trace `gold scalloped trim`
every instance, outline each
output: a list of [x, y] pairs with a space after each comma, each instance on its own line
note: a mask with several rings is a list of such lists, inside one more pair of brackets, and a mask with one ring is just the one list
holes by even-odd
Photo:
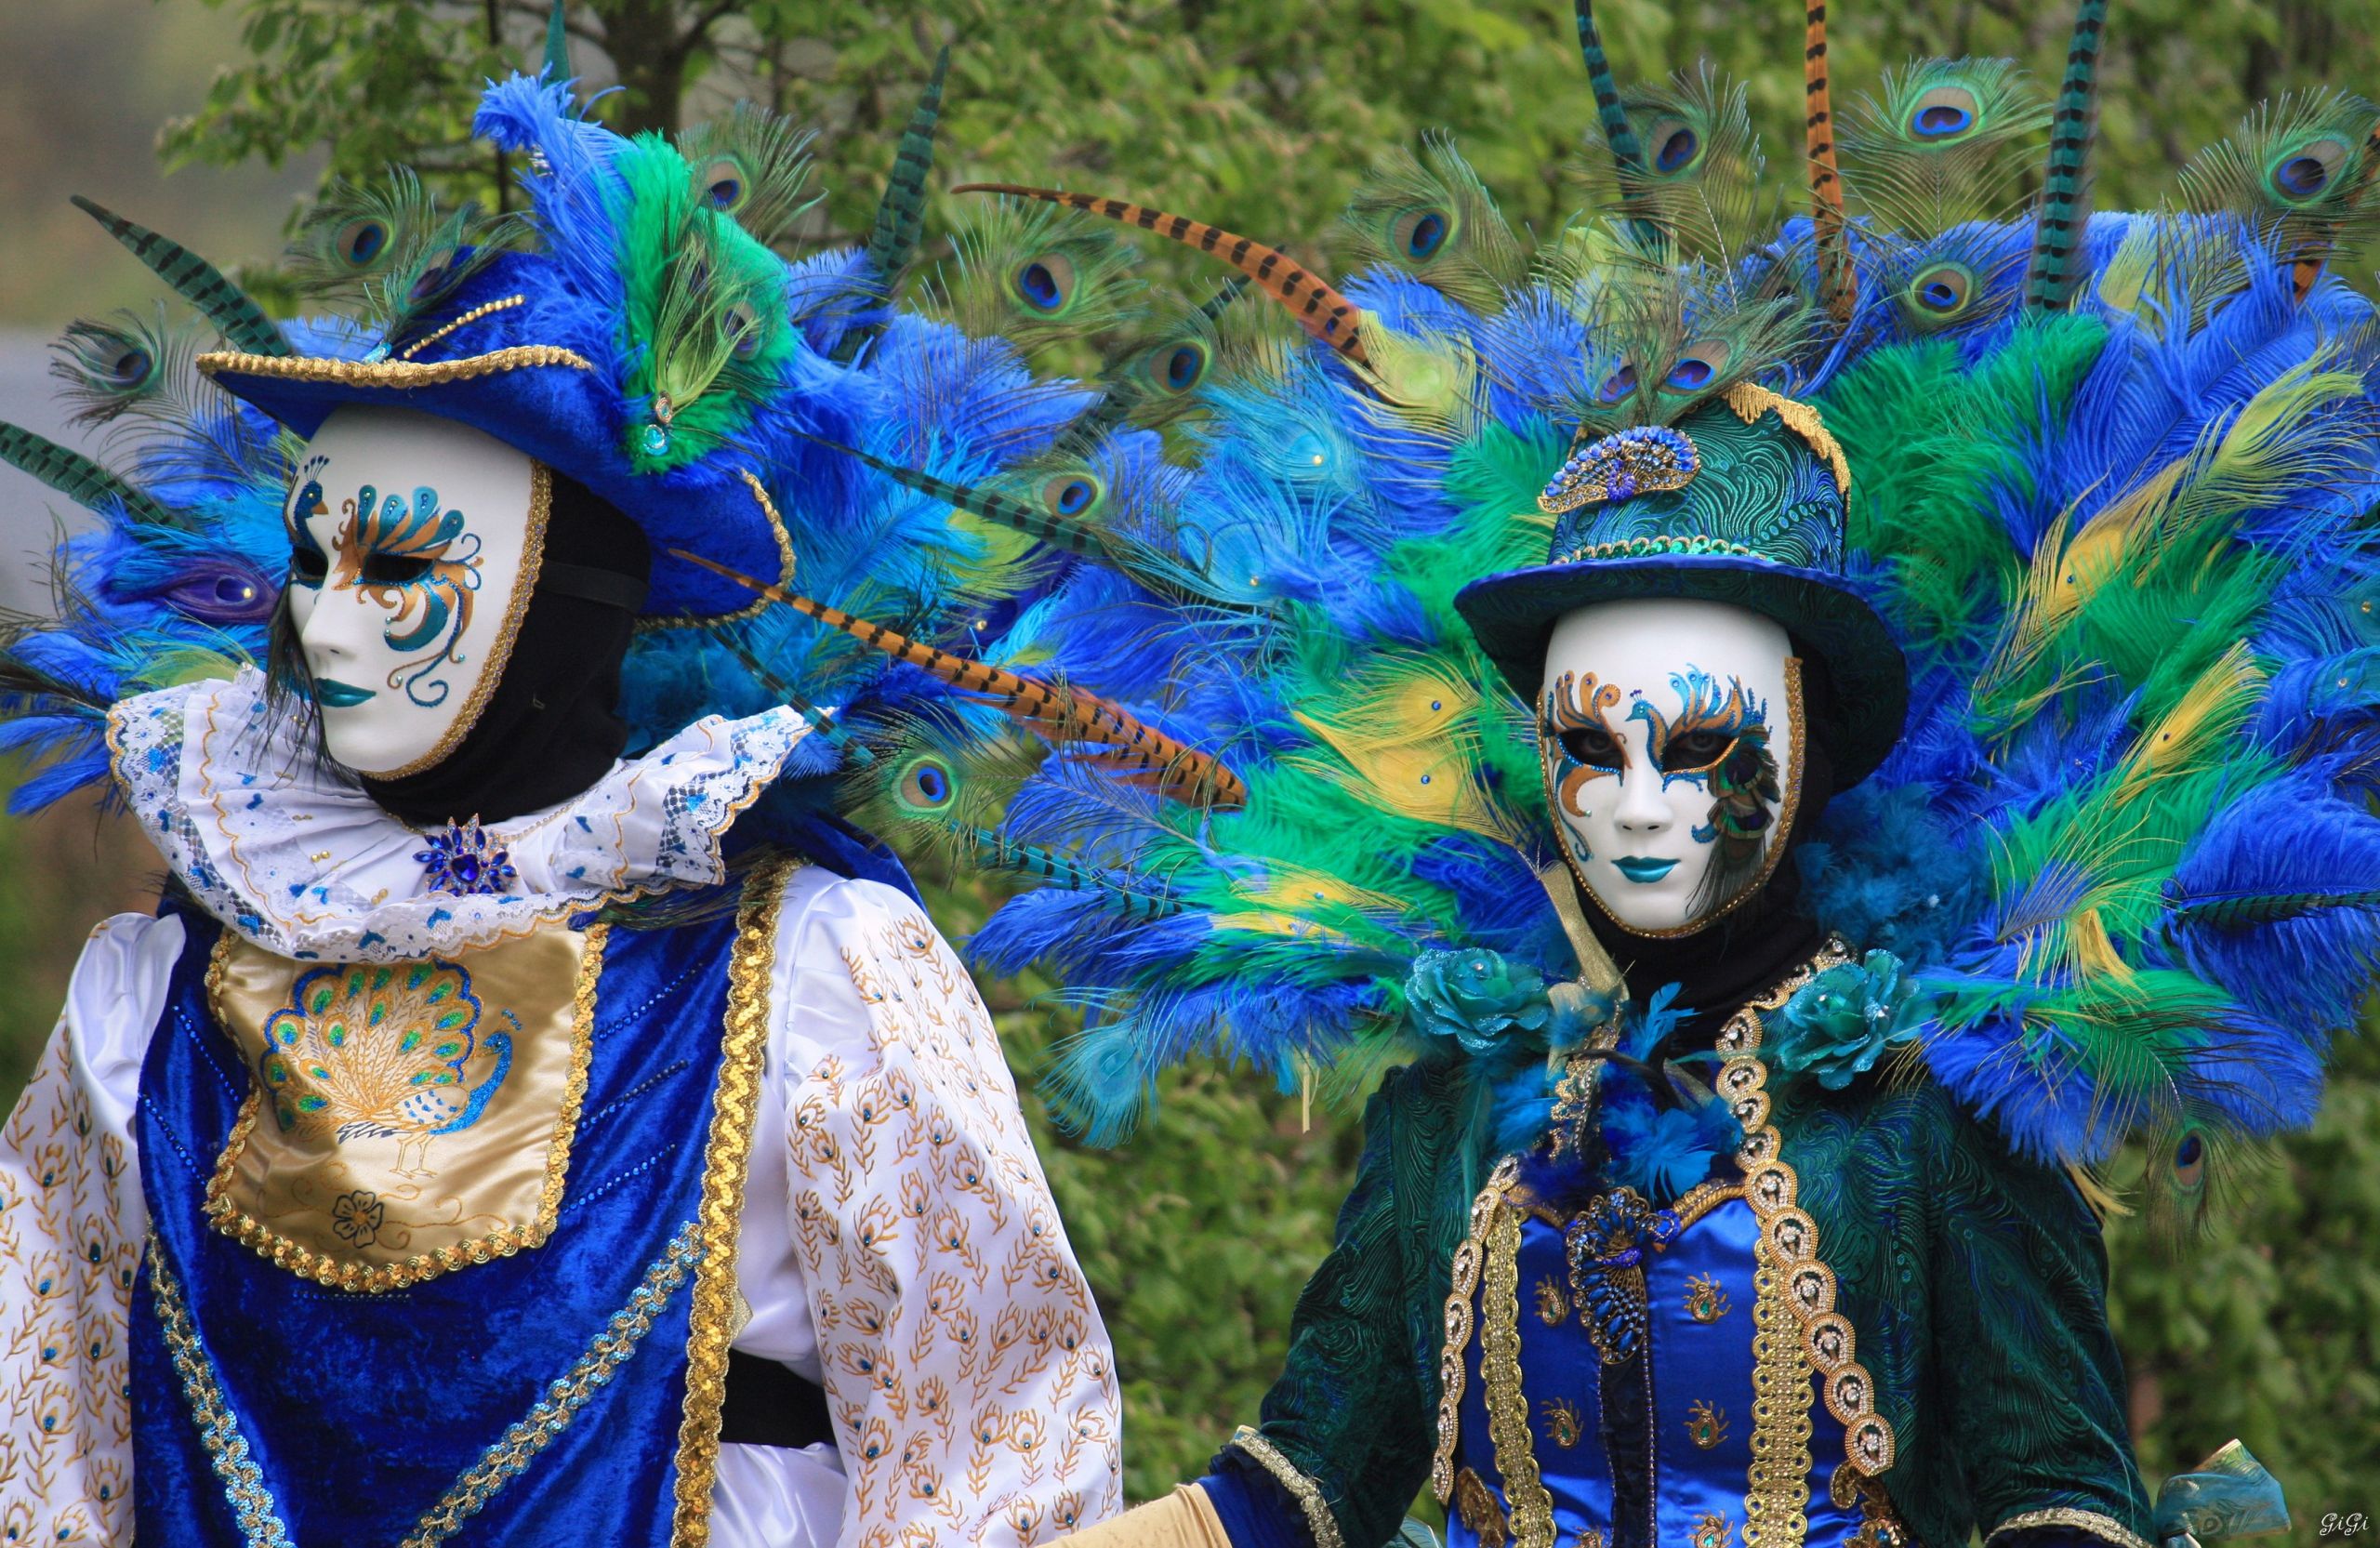
[[[775, 584], [782, 588], [790, 588], [796, 574], [797, 553], [787, 528], [760, 479], [747, 469], [737, 471], [751, 493], [777, 546], [781, 570]], [[770, 597], [759, 596], [750, 603], [722, 615], [673, 615], [639, 616], [634, 627], [638, 632], [724, 626], [750, 619], [775, 603]]]
[[1847, 496], [1851, 483], [1850, 471], [1841, 446], [1824, 426], [1821, 414], [1815, 405], [1784, 397], [1754, 383], [1743, 382], [1729, 390], [1724, 400], [1744, 423], [1752, 424], [1764, 413], [1774, 411], [1784, 425], [1805, 442], [1807, 446], [1829, 464], [1840, 495]]
[[494, 314], [523, 305], [527, 298], [525, 295], [515, 295], [478, 306], [456, 318], [398, 352], [399, 360], [410, 361], [422, 351], [434, 345], [463, 327]]
[[517, 345], [483, 354], [430, 363], [399, 360], [365, 361], [309, 357], [263, 356], [237, 351], [209, 351], [196, 356], [196, 370], [211, 377], [224, 373], [282, 380], [403, 390], [436, 386], [522, 369], [563, 366], [593, 372], [595, 364], [570, 349], [548, 345]]
[[[1716, 1088], [1743, 1127], [1746, 1139], [1737, 1157], [1744, 1174], [1744, 1197], [1754, 1212], [1762, 1234], [1755, 1252], [1781, 1290], [1783, 1304], [1801, 1331], [1802, 1355], [1823, 1380], [1823, 1402], [1845, 1428], [1844, 1468], [1872, 1478], [1890, 1468], [1897, 1455], [1896, 1437], [1890, 1422], [1874, 1410], [1874, 1380], [1857, 1359], [1856, 1330], [1835, 1307], [1836, 1276], [1819, 1257], [1819, 1234], [1813, 1217], [1797, 1206], [1798, 1174], [1781, 1157], [1781, 1135], [1768, 1120], [1774, 1108], [1765, 1091], [1768, 1068], [1756, 1055], [1765, 1030], [1761, 1013], [1778, 1010], [1818, 973], [1854, 959], [1841, 937], [1831, 937], [1812, 959], [1767, 992], [1749, 1001], [1728, 1019], [1715, 1045], [1726, 1057]], [[1831, 1495], [1842, 1491], [1831, 1481]]]
[[2127, 1529], [2119, 1522], [2104, 1514], [2068, 1507], [2053, 1507], [2024, 1513], [2003, 1520], [1984, 1536], [1986, 1548], [2003, 1533], [2033, 1528], [2053, 1526], [2073, 1528], [2122, 1548], [2152, 1548], [2148, 1541]]
[[551, 474], [546, 464], [532, 458], [531, 486], [522, 557], [496, 637], [483, 654], [482, 667], [457, 715], [426, 754], [391, 771], [359, 771], [373, 778], [386, 780], [403, 778], [424, 772], [450, 758], [479, 720], [504, 674], [532, 599], [541, 566], [552, 497]]
[[[261, 1112], [261, 1090], [252, 1081], [205, 1191], [202, 1211], [214, 1229], [292, 1274], [346, 1292], [374, 1294], [405, 1289], [449, 1273], [541, 1246], [552, 1235], [565, 1191], [575, 1132], [582, 1112], [591, 1061], [591, 1033], [610, 927], [600, 922], [587, 928], [575, 987], [570, 1063], [553, 1128], [536, 1218], [484, 1237], [414, 1256], [403, 1263], [366, 1267], [308, 1250], [236, 1208], [228, 1195], [236, 1167]], [[218, 1026], [224, 1025], [220, 996], [230, 950], [241, 937], [228, 927], [218, 933], [203, 985], [207, 1005]]]
[[1297, 1500], [1305, 1516], [1316, 1548], [1343, 1548], [1343, 1541], [1335, 1518], [1314, 1480], [1302, 1472], [1255, 1429], [1243, 1425], [1236, 1429], [1229, 1444], [1260, 1464]]
[[740, 1301], [735, 1272], [741, 1216], [770, 1018], [770, 996], [784, 883], [797, 862], [777, 859], [755, 871], [744, 888], [728, 970], [729, 988], [698, 1214], [704, 1252], [694, 1288], [687, 1350], [686, 1390], [677, 1453], [676, 1506], [671, 1541], [675, 1548], [702, 1548], [708, 1540], [730, 1341], [736, 1330]]
[[1472, 1203], [1469, 1232], [1452, 1258], [1449, 1292], [1444, 1305], [1444, 1338], [1440, 1364], [1441, 1389], [1431, 1481], [1433, 1493], [1442, 1506], [1451, 1502], [1456, 1481], [1453, 1458], [1460, 1434], [1460, 1407], [1467, 1378], [1465, 1355], [1474, 1331], [1473, 1300], [1479, 1281], [1487, 1235], [1497, 1206], [1518, 1175], [1518, 1158], [1503, 1158]]

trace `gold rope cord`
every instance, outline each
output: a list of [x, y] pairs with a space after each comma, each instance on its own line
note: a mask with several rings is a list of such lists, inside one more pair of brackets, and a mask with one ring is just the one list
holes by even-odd
[[703, 1548], [708, 1538], [728, 1353], [737, 1316], [736, 1249], [762, 1062], [768, 1039], [771, 986], [783, 885], [795, 862], [785, 860], [763, 866], [748, 880], [742, 896], [729, 967], [729, 990], [698, 1216], [703, 1255], [694, 1283], [687, 1354], [686, 1392], [677, 1459], [674, 1548]]
[[1441, 1392], [1432, 1477], [1433, 1493], [1442, 1506], [1451, 1502], [1455, 1483], [1453, 1455], [1459, 1440], [1461, 1399], [1466, 1386], [1467, 1353], [1474, 1330], [1473, 1299], [1477, 1289], [1487, 1232], [1502, 1195], [1517, 1177], [1518, 1158], [1507, 1157], [1500, 1162], [1472, 1204], [1469, 1234], [1452, 1259], [1451, 1287], [1443, 1310], [1445, 1337], [1440, 1362]]

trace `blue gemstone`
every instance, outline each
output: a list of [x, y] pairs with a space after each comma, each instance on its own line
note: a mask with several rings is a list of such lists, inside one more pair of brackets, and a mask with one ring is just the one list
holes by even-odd
[[657, 457], [666, 455], [670, 444], [671, 437], [668, 427], [657, 422], [648, 424], [641, 432], [640, 439], [641, 450], [648, 456]]

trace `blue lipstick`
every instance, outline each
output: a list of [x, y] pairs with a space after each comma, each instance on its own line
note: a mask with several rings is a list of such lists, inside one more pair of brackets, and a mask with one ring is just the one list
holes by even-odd
[[351, 708], [364, 703], [376, 695], [374, 691], [356, 687], [330, 678], [317, 678], [313, 681], [314, 697], [320, 707], [327, 708]]
[[1653, 883], [1665, 876], [1679, 863], [1673, 859], [1657, 859], [1642, 857], [1623, 857], [1614, 860], [1614, 865], [1630, 881], [1637, 883]]

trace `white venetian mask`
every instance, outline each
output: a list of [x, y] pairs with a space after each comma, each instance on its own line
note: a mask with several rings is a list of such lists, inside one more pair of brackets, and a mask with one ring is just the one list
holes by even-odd
[[350, 407], [326, 419], [300, 459], [284, 510], [293, 546], [288, 610], [310, 672], [328, 754], [351, 770], [383, 778], [416, 774], [448, 757], [475, 721], [502, 673], [537, 575], [549, 496], [548, 471], [532, 458], [469, 427], [407, 409]]
[[1662, 599], [1613, 602], [1582, 608], [1561, 618], [1551, 636], [1539, 712], [1548, 788], [1568, 859], [1581, 885], [1611, 919], [1635, 934], [1679, 935], [1699, 929], [1758, 887], [1780, 855], [1801, 784], [1800, 668], [1783, 628], [1760, 614], [1717, 602]]

